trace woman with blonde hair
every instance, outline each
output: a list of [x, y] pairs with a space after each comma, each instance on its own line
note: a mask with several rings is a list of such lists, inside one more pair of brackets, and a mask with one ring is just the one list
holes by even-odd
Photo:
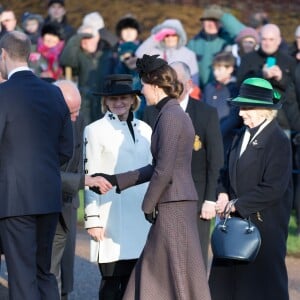
[[[147, 187], [147, 183], [129, 189], [119, 194], [114, 189], [104, 195], [97, 194], [98, 189], [85, 189], [85, 227], [91, 238], [91, 261], [98, 262], [102, 278], [99, 293], [99, 299], [112, 300], [122, 299], [130, 274], [144, 246], [149, 228], [149, 224], [145, 220], [140, 208]], [[152, 158], [150, 151], [151, 128], [144, 122], [134, 118], [133, 113], [139, 106], [138, 90], [132, 89], [132, 75], [116, 74], [105, 77], [104, 89], [99, 93], [102, 97], [102, 111], [105, 115], [100, 119], [92, 123], [85, 128], [85, 156], [86, 160], [85, 169], [86, 174], [91, 175], [98, 172], [104, 172], [111, 174], [125, 171], [131, 168], [141, 167], [151, 162]]]

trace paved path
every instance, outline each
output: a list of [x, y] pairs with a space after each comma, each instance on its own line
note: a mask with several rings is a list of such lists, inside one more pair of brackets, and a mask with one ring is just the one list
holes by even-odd
[[[98, 300], [97, 294], [100, 277], [97, 264], [93, 264], [88, 261], [89, 253], [89, 237], [82, 228], [79, 227], [77, 237], [76, 255], [75, 266], [75, 289], [69, 297], [70, 300]], [[286, 261], [288, 266], [289, 280], [290, 300], [300, 300], [300, 258], [288, 257]], [[2, 263], [0, 275], [0, 300], [8, 300], [7, 279], [7, 275], [4, 261], [2, 259]]]

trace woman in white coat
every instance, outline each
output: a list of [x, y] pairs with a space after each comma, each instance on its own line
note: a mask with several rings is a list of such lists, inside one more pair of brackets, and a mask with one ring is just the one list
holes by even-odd
[[[119, 194], [113, 189], [104, 195], [100, 195], [90, 189], [85, 189], [85, 227], [91, 238], [91, 261], [98, 262], [102, 279], [99, 291], [99, 298], [107, 300], [114, 299], [122, 299], [130, 274], [144, 246], [149, 229], [149, 225], [140, 209], [145, 192], [147, 188], [147, 183], [130, 188]], [[139, 105], [138, 91], [132, 89], [132, 75], [116, 74], [106, 77], [102, 97], [102, 109], [104, 117], [92, 123], [85, 128], [85, 172], [90, 175], [101, 172], [109, 174], [114, 174], [141, 167], [153, 161], [150, 151], [151, 128], [144, 122], [134, 118], [133, 111], [137, 109]]]

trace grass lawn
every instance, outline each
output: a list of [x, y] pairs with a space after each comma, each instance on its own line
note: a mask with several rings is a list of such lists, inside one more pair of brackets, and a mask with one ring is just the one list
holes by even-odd
[[[293, 213], [290, 220], [289, 229], [289, 234], [287, 244], [287, 249], [288, 255], [296, 256], [300, 257], [300, 236], [297, 236], [297, 228], [296, 223], [295, 214]], [[78, 222], [79, 224], [83, 224], [84, 212], [84, 208], [83, 210], [84, 205], [83, 200], [83, 191], [80, 191], [80, 207], [78, 210]]]
[[289, 228], [289, 234], [287, 244], [287, 251], [289, 255], [300, 257], [300, 236], [297, 235], [297, 229], [296, 220], [294, 212], [293, 213], [290, 219]]

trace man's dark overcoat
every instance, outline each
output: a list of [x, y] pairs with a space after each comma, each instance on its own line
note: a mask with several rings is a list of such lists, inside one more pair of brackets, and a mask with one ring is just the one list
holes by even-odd
[[267, 80], [271, 83], [273, 88], [281, 94], [283, 102], [282, 109], [278, 111], [277, 120], [282, 128], [287, 129], [300, 130], [300, 116], [298, 104], [296, 100], [295, 89], [295, 70], [296, 62], [294, 58], [280, 50], [277, 51], [271, 55], [267, 55], [261, 48], [259, 50], [246, 54], [242, 59], [239, 67], [237, 71], [237, 82], [239, 86], [246, 78], [255, 77], [264, 78], [262, 71], [264, 65], [269, 56], [275, 57], [276, 61], [276, 65], [278, 65], [282, 72], [282, 77], [279, 81], [273, 78]]
[[83, 150], [83, 132], [85, 124], [81, 113], [77, 118], [75, 122], [72, 122], [74, 145], [72, 158], [61, 167], [62, 195], [62, 211], [59, 222], [57, 226], [52, 249], [51, 272], [56, 275], [57, 279], [61, 284], [61, 291], [63, 295], [73, 291], [74, 277], [75, 244], [76, 242], [77, 214], [77, 210], [80, 204], [78, 191], [84, 188]]
[[54, 236], [58, 214], [61, 210], [61, 185], [60, 166], [65, 163], [71, 158], [73, 150], [73, 142], [72, 127], [69, 110], [59, 88], [35, 76], [31, 71], [26, 69], [13, 72], [8, 80], [0, 85], [0, 207], [0, 231], [3, 248], [7, 263], [10, 298], [15, 299], [33, 300], [38, 299], [58, 299], [56, 279], [50, 272], [52, 242]]

